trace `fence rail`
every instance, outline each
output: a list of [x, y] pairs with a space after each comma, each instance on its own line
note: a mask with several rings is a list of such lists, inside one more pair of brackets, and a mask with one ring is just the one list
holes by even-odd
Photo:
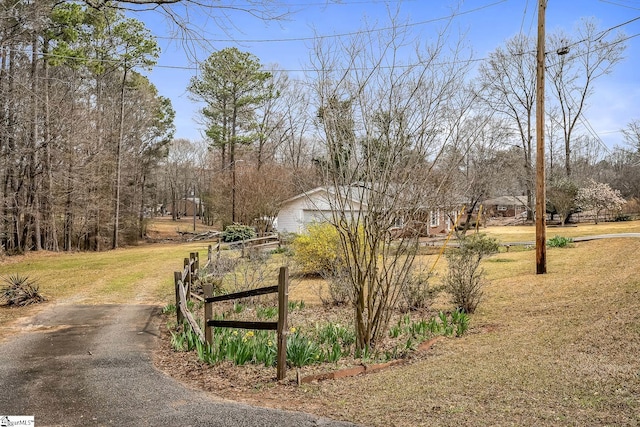
[[[279, 235], [274, 233], [261, 237], [226, 243], [226, 247], [231, 248], [241, 248], [241, 257], [244, 258], [246, 248], [260, 248], [272, 246], [281, 246]], [[216, 258], [220, 258], [220, 252], [223, 246], [223, 243], [219, 237], [215, 246], [209, 245], [209, 254], [208, 258], [210, 263], [214, 253], [216, 253]]]
[[[176, 300], [176, 312], [178, 324], [186, 320], [202, 342], [212, 345], [213, 341], [213, 327], [222, 327], [261, 330], [275, 330], [277, 335], [277, 376], [278, 380], [284, 379], [286, 374], [286, 344], [288, 300], [288, 286], [289, 280], [287, 267], [280, 267], [277, 285], [213, 297], [213, 284], [203, 284], [204, 298], [192, 293], [191, 288], [200, 274], [200, 261], [198, 252], [191, 252], [189, 258], [184, 259], [184, 270], [174, 272], [174, 276]], [[240, 321], [232, 320], [219, 320], [213, 319], [213, 304], [220, 302], [264, 295], [278, 292], [278, 322], [270, 322]], [[204, 302], [204, 333], [188, 307], [187, 301], [193, 297]], [[213, 247], [209, 245], [207, 262], [203, 268], [205, 269], [212, 263], [213, 253]], [[258, 238], [253, 241], [265, 239]], [[218, 252], [220, 246], [218, 241]]]

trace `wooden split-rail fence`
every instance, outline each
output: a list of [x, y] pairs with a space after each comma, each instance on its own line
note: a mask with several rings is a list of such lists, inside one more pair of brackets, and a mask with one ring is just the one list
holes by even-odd
[[[284, 379], [286, 374], [286, 348], [288, 297], [288, 288], [289, 280], [287, 267], [280, 267], [277, 285], [224, 295], [213, 296], [213, 284], [203, 284], [203, 297], [191, 293], [192, 285], [197, 281], [200, 273], [200, 261], [198, 252], [191, 252], [189, 258], [184, 258], [184, 267], [182, 271], [176, 271], [174, 275], [176, 304], [176, 310], [178, 325], [186, 320], [202, 342], [212, 345], [213, 341], [213, 327], [221, 327], [260, 330], [275, 330], [277, 335], [277, 376], [278, 380]], [[278, 293], [278, 322], [243, 321], [229, 320], [217, 320], [213, 318], [213, 304], [226, 301], [263, 295], [273, 293]], [[189, 308], [187, 302], [193, 298], [204, 302], [204, 333]], [[203, 271], [212, 263], [214, 248], [209, 245], [207, 263], [202, 267]]]

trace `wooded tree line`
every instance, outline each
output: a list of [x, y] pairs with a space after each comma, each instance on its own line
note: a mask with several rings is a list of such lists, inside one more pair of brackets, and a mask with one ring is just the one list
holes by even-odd
[[159, 51], [151, 35], [141, 22], [126, 17], [116, 9], [89, 7], [82, 3], [47, 0], [31, 1], [8, 0], [0, 2], [0, 152], [1, 205], [0, 242], [7, 252], [20, 252], [31, 250], [97, 250], [117, 247], [120, 242], [134, 241], [144, 232], [142, 220], [146, 209], [152, 205], [149, 177], [158, 161], [164, 158], [173, 133], [173, 113], [170, 101], [159, 95], [156, 88], [138, 71], [153, 65]]
[[[173, 112], [169, 103], [141, 73], [154, 64], [159, 49], [141, 22], [125, 17], [118, 9], [80, 2], [8, 0], [1, 2], [0, 129], [2, 212], [0, 239], [5, 250], [99, 250], [134, 241], [144, 234], [145, 218], [164, 207], [179, 215], [178, 200], [199, 199], [202, 221], [221, 225], [237, 222], [256, 225], [276, 215], [280, 201], [318, 185], [339, 185], [359, 181], [378, 181], [381, 192], [393, 192], [402, 180], [415, 196], [397, 203], [443, 206], [463, 203], [469, 208], [494, 195], [527, 195], [533, 213], [535, 46], [534, 39], [521, 35], [508, 40], [480, 63], [479, 72], [471, 79], [475, 63], [462, 42], [450, 49], [452, 36], [443, 32], [431, 45], [423, 42], [394, 21], [390, 31], [367, 30], [376, 38], [319, 39], [311, 53], [312, 60], [305, 77], [263, 66], [259, 58], [232, 47], [213, 53], [187, 88], [195, 100], [204, 104], [200, 117], [205, 135], [204, 141], [172, 140]], [[573, 34], [550, 34], [547, 61], [550, 108], [547, 123], [549, 187], [566, 196], [567, 180], [579, 187], [588, 177], [610, 184], [628, 198], [640, 196], [638, 122], [630, 123], [624, 134], [626, 145], [607, 150], [587, 129], [583, 113], [599, 78], [612, 72], [624, 53], [624, 35], [600, 30], [593, 20], [583, 20]], [[376, 48], [366, 59], [360, 55], [369, 47]]]
[[[501, 195], [527, 196], [529, 219], [533, 219], [535, 171], [535, 39], [521, 34], [510, 39], [480, 62], [478, 69], [461, 43], [445, 56], [444, 45], [450, 46], [451, 37], [442, 33], [433, 46], [423, 45], [395, 21], [389, 33], [367, 28], [381, 37], [363, 42], [357, 35], [348, 40], [319, 40], [311, 55], [312, 63], [305, 79], [294, 80], [278, 69], [265, 72], [259, 58], [231, 47], [212, 54], [188, 89], [206, 106], [200, 112], [210, 150], [218, 158], [215, 207], [205, 203], [223, 223], [239, 221], [250, 223], [251, 219], [275, 214], [277, 209], [250, 209], [233, 201], [239, 193], [256, 189], [265, 164], [280, 168], [281, 182], [271, 176], [268, 190], [275, 192], [269, 200], [279, 200], [321, 184], [340, 185], [369, 178], [360, 162], [377, 161], [379, 171], [386, 170], [398, 177], [414, 155], [424, 162], [420, 165], [426, 202], [440, 206], [465, 204], [470, 211], [483, 199]], [[558, 32], [549, 35], [547, 58], [548, 99], [547, 130], [547, 172], [551, 211], [565, 194], [567, 181], [578, 188], [592, 178], [610, 184], [628, 198], [637, 197], [637, 123], [630, 123], [618, 147], [608, 148], [591, 130], [583, 115], [599, 78], [612, 73], [625, 54], [625, 34], [601, 30], [593, 18], [579, 21], [573, 34]], [[422, 115], [409, 119], [407, 106], [385, 105], [376, 96], [362, 99], [365, 89], [386, 78], [398, 99], [414, 99], [422, 79], [407, 77], [413, 70], [420, 76], [433, 75], [428, 98], [413, 101], [423, 106]], [[427, 118], [433, 127], [413, 134], [406, 128]], [[366, 46], [381, 47], [380, 52], [369, 52], [376, 60], [367, 61], [357, 56]], [[423, 152], [415, 147], [426, 131], [430, 139], [429, 150]], [[399, 65], [391, 55], [413, 51], [412, 59]], [[251, 180], [239, 182], [237, 172], [258, 174]], [[400, 82], [393, 79], [396, 69], [407, 73]], [[372, 154], [393, 156], [372, 160]], [[254, 207], [261, 203], [253, 192]], [[475, 68], [478, 72], [474, 78], [469, 77]], [[404, 163], [393, 163], [404, 157]], [[442, 73], [454, 77], [444, 79]]]

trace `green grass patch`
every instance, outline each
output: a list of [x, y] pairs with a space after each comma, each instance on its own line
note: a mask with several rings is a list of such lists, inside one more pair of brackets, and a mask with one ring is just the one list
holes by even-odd
[[163, 304], [169, 302], [174, 297], [173, 280], [173, 272], [182, 270], [184, 258], [189, 256], [190, 252], [200, 251], [200, 256], [206, 258], [207, 249], [205, 244], [167, 244], [145, 245], [112, 251], [94, 253], [57, 253], [43, 252], [5, 258], [4, 262], [0, 263], [0, 275], [5, 276], [15, 274], [28, 275], [39, 282], [41, 292], [51, 300], [62, 300], [71, 298], [78, 303], [97, 303], [101, 302], [118, 303], [132, 302], [133, 298], [155, 304]]

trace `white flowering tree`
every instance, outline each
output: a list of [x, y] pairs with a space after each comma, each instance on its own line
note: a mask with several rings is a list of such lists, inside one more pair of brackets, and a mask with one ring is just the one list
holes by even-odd
[[576, 197], [578, 205], [584, 210], [595, 210], [595, 223], [598, 223], [599, 214], [604, 210], [615, 211], [620, 211], [626, 202], [625, 198], [622, 198], [619, 190], [612, 189], [608, 184], [597, 182], [591, 179], [588, 185], [579, 189]]

